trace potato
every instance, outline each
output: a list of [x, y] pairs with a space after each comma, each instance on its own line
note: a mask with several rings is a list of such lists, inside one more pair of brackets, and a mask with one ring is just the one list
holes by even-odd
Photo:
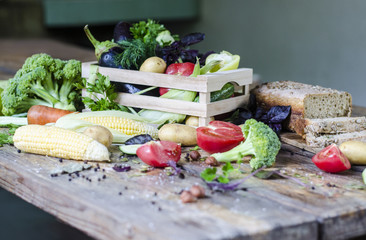
[[164, 73], [167, 66], [165, 61], [161, 58], [155, 56], [153, 57], [147, 58], [140, 67], [140, 71], [147, 72]]
[[109, 129], [105, 127], [98, 125], [94, 125], [85, 129], [83, 133], [84, 134], [91, 137], [95, 140], [101, 143], [107, 147], [107, 148], [111, 145], [113, 140], [113, 136]]
[[159, 129], [158, 136], [160, 140], [169, 141], [179, 143], [183, 146], [190, 146], [197, 145], [197, 142], [196, 129], [193, 127], [182, 124], [165, 124], [164, 126]]
[[342, 143], [339, 147], [341, 151], [348, 159], [351, 163], [351, 164], [362, 165], [366, 165], [366, 144], [365, 142], [357, 141], [351, 140], [353, 141], [347, 141]]
[[[200, 126], [199, 125], [199, 118], [196, 116], [188, 116], [185, 121], [185, 124], [189, 126], [196, 127]], [[213, 121], [214, 119], [214, 117], [210, 117], [210, 120]]]

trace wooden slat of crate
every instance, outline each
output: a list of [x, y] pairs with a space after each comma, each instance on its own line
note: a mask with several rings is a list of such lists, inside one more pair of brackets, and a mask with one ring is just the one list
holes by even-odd
[[119, 93], [118, 102], [122, 105], [140, 108], [153, 109], [157, 110], [196, 116], [201, 117], [208, 117], [232, 111], [247, 102], [248, 98], [248, 95], [243, 95], [228, 99], [216, 102], [205, 104], [204, 103], [190, 102], [178, 100], [164, 98], [160, 98], [142, 95], [135, 95], [127, 93]]
[[[109, 77], [112, 82], [119, 82], [144, 85], [179, 89], [200, 92], [210, 92], [220, 90], [225, 83], [230, 82], [234, 82], [241, 86], [252, 84], [252, 79], [253, 73], [252, 69], [246, 68], [240, 68], [240, 69], [222, 72], [211, 73], [194, 77], [179, 76], [173, 75], [155, 73], [135, 71], [136, 70], [123, 70], [115, 68], [99, 67], [99, 72], [104, 75]], [[87, 62], [82, 64], [82, 76], [86, 78], [89, 77], [90, 67], [91, 64], [96, 64], [96, 62]]]

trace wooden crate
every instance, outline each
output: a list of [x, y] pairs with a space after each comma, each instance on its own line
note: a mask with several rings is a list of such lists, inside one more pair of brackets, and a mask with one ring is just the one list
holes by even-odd
[[[192, 102], [141, 95], [136, 95], [128, 93], [120, 93], [117, 100], [121, 105], [133, 107], [151, 109], [168, 112], [185, 114], [199, 117], [199, 126], [207, 125], [210, 120], [210, 117], [225, 113], [230, 112], [247, 103], [249, 99], [249, 86], [253, 80], [253, 73], [252, 69], [246, 68], [242, 68], [235, 70], [205, 74], [194, 77], [179, 76], [130, 70], [119, 69], [115, 68], [99, 67], [99, 72], [104, 75], [109, 77], [111, 82], [119, 82], [178, 89], [198, 92], [199, 96], [199, 102]], [[228, 99], [214, 102], [210, 102], [210, 93], [220, 89], [228, 82], [234, 83], [236, 96]], [[90, 64], [98, 64], [95, 62], [86, 62], [82, 64], [82, 77], [89, 78]]]

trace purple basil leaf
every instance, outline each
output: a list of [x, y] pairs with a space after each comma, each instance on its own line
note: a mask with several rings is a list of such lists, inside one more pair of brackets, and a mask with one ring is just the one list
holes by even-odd
[[180, 57], [182, 60], [182, 62], [190, 62], [195, 63], [196, 61], [196, 56], [197, 58], [199, 53], [198, 50], [194, 50], [190, 49], [191, 50], [182, 50], [180, 56]]
[[181, 171], [181, 169], [177, 167], [177, 165], [175, 161], [170, 160], [166, 163], [175, 170], [175, 175], [178, 175]]
[[131, 170], [131, 166], [123, 164], [116, 164], [113, 166], [113, 170], [117, 171], [118, 172], [126, 172]]
[[257, 106], [256, 111], [254, 115], [254, 118], [261, 121], [266, 122], [267, 122], [266, 119], [266, 112], [263, 108], [259, 107], [258, 108]]
[[233, 191], [233, 190], [237, 189], [237, 187], [243, 183], [248, 179], [252, 177], [259, 172], [263, 170], [263, 169], [267, 167], [265, 166], [262, 167], [252, 172], [248, 175], [241, 179], [231, 181], [228, 183], [221, 183], [216, 181], [214, 182], [207, 182], [205, 183], [209, 186], [208, 187], [215, 191], [220, 190], [225, 191], [229, 191], [229, 190]]
[[276, 132], [277, 135], [279, 135], [282, 130], [282, 126], [281, 123], [267, 123], [268, 126], [275, 132]]
[[205, 38], [205, 34], [201, 33], [192, 33], [183, 37], [180, 41], [184, 47], [192, 45], [202, 41]]
[[242, 185], [242, 181], [240, 178], [239, 180], [231, 181], [228, 183], [221, 183], [216, 181], [214, 182], [206, 182], [209, 188], [215, 191], [221, 190], [224, 191], [232, 191], [236, 189], [241, 183]]
[[275, 107], [271, 107], [271, 109], [267, 112], [266, 117], [267, 121], [270, 123], [280, 123], [284, 121], [289, 115], [290, 114], [291, 106], [273, 106]]
[[284, 178], [290, 179], [291, 180], [295, 182], [305, 188], [309, 189], [313, 188], [311, 186], [294, 177], [286, 175], [287, 174], [282, 174], [279, 170], [275, 170], [277, 171], [274, 171], [274, 173]]

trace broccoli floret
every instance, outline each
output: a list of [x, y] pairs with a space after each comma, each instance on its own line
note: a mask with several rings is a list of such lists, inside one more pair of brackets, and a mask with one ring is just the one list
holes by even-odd
[[4, 115], [12, 115], [27, 112], [30, 107], [34, 105], [43, 105], [72, 111], [81, 110], [82, 107], [80, 90], [75, 85], [82, 82], [81, 71], [81, 62], [76, 60], [70, 60], [66, 61], [53, 58], [47, 54], [41, 53], [27, 58], [21, 69], [18, 70], [14, 77], [10, 79], [7, 88], [1, 94], [3, 107], [2, 111]]
[[243, 133], [246, 140], [240, 144], [227, 152], [211, 154], [218, 161], [222, 162], [237, 161], [241, 160], [245, 156], [252, 155], [252, 159], [250, 161], [250, 165], [254, 170], [260, 168], [264, 166], [269, 167], [273, 165], [276, 159], [276, 157], [280, 149], [281, 145], [280, 141], [276, 133], [268, 126], [262, 122], [258, 122], [254, 119], [250, 119], [245, 122], [242, 128]]

